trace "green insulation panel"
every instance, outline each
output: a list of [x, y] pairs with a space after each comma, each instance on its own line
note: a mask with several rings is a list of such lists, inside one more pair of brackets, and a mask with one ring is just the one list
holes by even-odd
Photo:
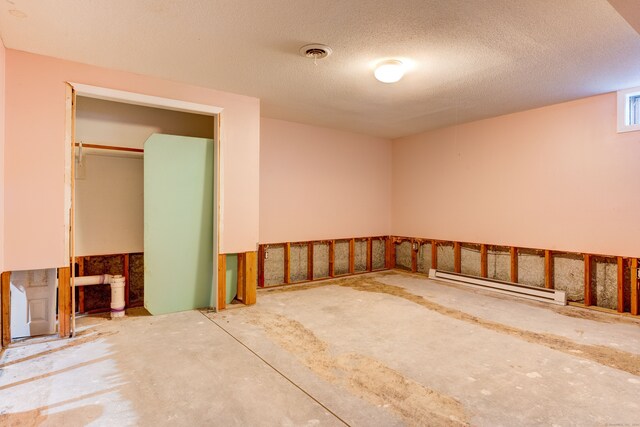
[[233, 254], [227, 254], [226, 257], [226, 303], [230, 304], [237, 295], [237, 269], [238, 259], [237, 255]]
[[214, 254], [213, 249], [214, 199], [213, 186], [214, 144], [210, 139], [154, 134], [144, 144], [144, 251], [145, 259], [144, 282], [144, 306], [153, 315], [189, 310], [209, 306], [212, 288]]

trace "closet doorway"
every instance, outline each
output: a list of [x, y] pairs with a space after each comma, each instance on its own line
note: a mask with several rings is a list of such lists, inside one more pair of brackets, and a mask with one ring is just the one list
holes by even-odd
[[[218, 239], [219, 120], [221, 108], [100, 88], [72, 84], [72, 100], [71, 167], [70, 180], [69, 251], [72, 262], [71, 281], [71, 332], [74, 328], [75, 314], [88, 314], [111, 310], [111, 290], [109, 284], [83, 285], [86, 280], [75, 277], [106, 275], [124, 277], [126, 308], [147, 306], [150, 301], [172, 300], [175, 295], [190, 294], [189, 288], [196, 286], [198, 298], [191, 298], [195, 306], [163, 304], [161, 311], [158, 304], [147, 307], [155, 314], [210, 305], [215, 306], [217, 290], [216, 278]], [[145, 181], [146, 169], [156, 171], [151, 194], [162, 194], [161, 185], [170, 188], [171, 181], [156, 185], [163, 175], [156, 172], [175, 165], [170, 156], [153, 156], [155, 162], [150, 169], [145, 153], [147, 140], [171, 139], [176, 150], [176, 140], [192, 153], [194, 145], [207, 146], [196, 155], [207, 157], [210, 168], [207, 174], [193, 175], [210, 181], [208, 188], [209, 218], [201, 217], [201, 222], [210, 222], [201, 231], [206, 235], [208, 262], [203, 261], [202, 245], [191, 255], [198, 258], [201, 268], [196, 278], [169, 282], [158, 279], [172, 277], [173, 271], [162, 268], [179, 266], [186, 249], [175, 250], [175, 263], [151, 261], [160, 257], [171, 259], [166, 247], [153, 249], [154, 242], [162, 242], [162, 227], [150, 231], [147, 225], [158, 213], [178, 224], [190, 223], [192, 218], [182, 218], [177, 210], [173, 218], [161, 209], [149, 210], [145, 215]], [[186, 183], [174, 183], [173, 194], [182, 194]], [[188, 284], [188, 280], [198, 280], [197, 286]], [[154, 267], [150, 270], [146, 257]], [[176, 229], [164, 229], [175, 234]], [[183, 212], [193, 211], [186, 206]], [[149, 274], [157, 279], [149, 281]], [[201, 186], [200, 193], [206, 188]]]

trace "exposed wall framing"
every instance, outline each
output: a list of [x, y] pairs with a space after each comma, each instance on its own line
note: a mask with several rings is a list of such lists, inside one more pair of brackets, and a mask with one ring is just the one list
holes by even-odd
[[[125, 309], [144, 306], [144, 253], [125, 253], [123, 254], [114, 254], [76, 257], [75, 276], [79, 277], [104, 274], [121, 275], [125, 277]], [[110, 311], [111, 291], [109, 284], [104, 285], [76, 286], [75, 290], [77, 303], [75, 312], [91, 314]]]
[[[236, 299], [246, 305], [251, 305], [256, 303], [256, 290], [261, 276], [258, 270], [264, 271], [264, 266], [259, 266], [257, 260], [259, 254], [265, 251], [247, 252], [237, 254], [238, 261], [237, 264], [237, 292]], [[218, 305], [218, 311], [226, 309], [226, 261], [228, 254], [218, 254], [218, 293], [217, 297]]]
[[10, 314], [11, 309], [10, 292], [10, 280], [11, 272], [3, 272], [0, 277], [0, 284], [1, 304], [0, 310], [1, 314], [0, 319], [0, 348], [6, 347], [11, 343]]
[[428, 273], [428, 267], [441, 270], [535, 286], [563, 290], [567, 293], [567, 299], [574, 305], [592, 306], [622, 313], [627, 312], [637, 316], [640, 311], [640, 280], [638, 276], [638, 258], [592, 254], [572, 253], [543, 249], [508, 246], [396, 236], [391, 236], [386, 240], [387, 254], [387, 268], [398, 268], [415, 272]]
[[307, 282], [335, 277], [345, 276], [388, 269], [390, 264], [395, 266], [395, 251], [391, 249], [394, 245], [387, 236], [340, 239], [264, 244], [259, 245], [257, 255], [258, 287], [265, 287]]

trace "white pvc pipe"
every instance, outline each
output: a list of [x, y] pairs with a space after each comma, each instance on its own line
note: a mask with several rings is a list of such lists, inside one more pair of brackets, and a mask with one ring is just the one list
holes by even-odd
[[91, 285], [110, 284], [112, 280], [113, 276], [108, 274], [103, 274], [105, 275], [84, 276], [75, 277], [75, 286], [87, 286]]

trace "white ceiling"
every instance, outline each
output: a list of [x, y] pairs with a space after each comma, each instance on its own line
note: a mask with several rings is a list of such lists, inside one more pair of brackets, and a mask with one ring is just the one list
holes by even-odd
[[[452, 124], [488, 117], [629, 87], [640, 86], [640, 36], [606, 0], [187, 0], [5, 0], [0, 6], [0, 31], [6, 47], [117, 69], [166, 78], [260, 98], [263, 116], [343, 129], [392, 138]], [[412, 70], [398, 83], [389, 86], [374, 80], [371, 65], [378, 60], [391, 57], [411, 60]], [[297, 54], [302, 45], [316, 42], [330, 45], [335, 53], [317, 64]], [[618, 4], [626, 2], [638, 4], [636, 0], [614, 0]]]

